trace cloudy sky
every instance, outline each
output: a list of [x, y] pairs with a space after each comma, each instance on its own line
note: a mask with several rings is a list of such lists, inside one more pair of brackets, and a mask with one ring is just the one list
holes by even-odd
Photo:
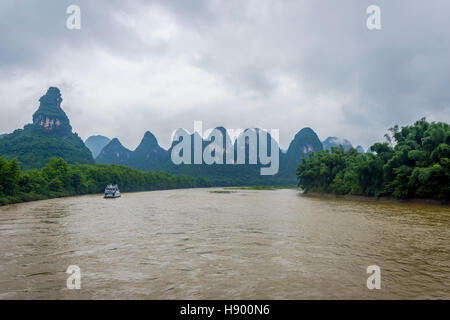
[[[408, 124], [424, 116], [430, 120], [450, 122], [450, 1], [351, 0], [330, 1], [230, 0], [93, 1], [1, 0], [0, 5], [0, 132], [10, 132], [30, 122], [39, 100], [49, 86], [60, 87], [64, 100], [62, 106], [71, 120], [73, 128], [83, 139], [95, 134], [117, 137], [130, 149], [136, 147], [146, 130], [153, 132], [163, 146], [167, 147], [173, 130], [181, 126], [192, 131], [194, 120], [202, 120], [206, 128], [222, 125], [228, 128], [279, 128], [282, 149], [286, 147], [297, 131], [306, 126], [313, 128], [322, 140], [329, 136], [343, 137], [366, 148], [373, 142], [381, 140], [387, 129], [395, 124]], [[71, 3], [81, 7], [81, 30], [66, 29], [66, 9]], [[381, 30], [368, 30], [366, 8], [374, 3], [381, 8]]]

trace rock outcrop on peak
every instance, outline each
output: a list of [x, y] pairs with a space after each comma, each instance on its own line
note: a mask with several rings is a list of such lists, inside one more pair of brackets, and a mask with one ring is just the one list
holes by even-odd
[[50, 87], [47, 91], [47, 93], [39, 99], [40, 104], [38, 109], [33, 115], [33, 125], [36, 127], [48, 132], [54, 133], [63, 136], [69, 136], [72, 132], [72, 128], [69, 120], [66, 114], [61, 107], [62, 99], [61, 94], [59, 89], [55, 87]]

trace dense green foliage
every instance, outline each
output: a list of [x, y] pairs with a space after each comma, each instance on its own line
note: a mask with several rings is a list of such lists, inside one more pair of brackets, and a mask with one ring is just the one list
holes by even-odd
[[111, 183], [118, 184], [122, 192], [141, 191], [179, 188], [206, 187], [211, 185], [205, 178], [193, 178], [185, 175], [175, 176], [160, 172], [145, 172], [127, 167], [116, 165], [107, 165], [101, 164], [93, 165], [79, 164], [71, 165], [61, 158], [52, 158], [41, 170], [33, 169], [26, 171], [21, 171], [17, 158], [10, 161], [0, 157], [0, 205], [74, 195], [102, 193], [106, 185]]
[[368, 196], [390, 196], [401, 199], [416, 198], [450, 201], [450, 127], [447, 123], [435, 122], [430, 123], [422, 119], [411, 126], [405, 126], [400, 129], [396, 126], [390, 129], [390, 134], [386, 135], [388, 142], [382, 143], [376, 143], [371, 147], [372, 153], [360, 154], [354, 149], [345, 151], [341, 148], [333, 148], [332, 152], [326, 151], [315, 152], [301, 162], [297, 169], [298, 183], [305, 191]]
[[71, 163], [95, 164], [91, 153], [77, 134], [71, 134], [64, 138], [52, 133], [49, 133], [34, 125], [28, 124], [22, 129], [17, 130], [0, 140], [0, 155], [9, 160], [16, 158], [20, 161], [21, 169], [25, 170], [35, 168], [42, 168], [53, 157], [60, 157]]

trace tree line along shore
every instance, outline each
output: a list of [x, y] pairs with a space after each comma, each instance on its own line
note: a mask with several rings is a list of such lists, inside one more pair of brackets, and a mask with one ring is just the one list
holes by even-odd
[[0, 205], [78, 195], [102, 193], [107, 184], [116, 183], [120, 186], [121, 190], [126, 192], [160, 190], [168, 189], [206, 187], [212, 186], [206, 178], [196, 178], [184, 175], [175, 176], [162, 172], [146, 172], [124, 166], [99, 164], [95, 165], [79, 164], [68, 164], [63, 158], [52, 158], [41, 170], [37, 169], [22, 171], [16, 158], [10, 161], [0, 157]]
[[327, 150], [312, 153], [299, 164], [296, 171], [300, 186], [306, 194], [310, 192], [341, 195], [363, 196], [380, 198], [385, 197], [399, 199], [434, 199], [448, 204], [450, 197], [450, 128], [447, 123], [439, 122], [429, 122], [423, 118], [412, 125], [399, 128], [398, 126], [389, 129], [389, 133], [385, 135], [387, 141], [376, 143], [371, 147], [371, 152], [361, 154], [354, 149], [332, 148], [331, 152]]

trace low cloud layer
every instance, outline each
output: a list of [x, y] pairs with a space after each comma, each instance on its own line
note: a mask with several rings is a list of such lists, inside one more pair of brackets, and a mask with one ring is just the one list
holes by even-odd
[[[128, 147], [134, 149], [147, 129], [153, 132], [163, 146], [168, 146], [172, 131], [181, 126], [192, 131], [194, 120], [202, 120], [206, 127], [224, 126], [230, 128], [262, 127], [280, 129], [281, 146], [285, 149], [297, 131], [306, 126], [313, 128], [322, 140], [329, 136], [338, 136], [367, 147], [382, 138], [387, 129], [395, 124], [408, 124], [424, 116], [430, 120], [450, 122], [450, 39], [448, 35], [450, 2], [446, 1], [350, 1], [279, 1], [273, 0], [237, 1], [76, 1], [81, 9], [81, 30], [67, 30], [66, 25], [66, 9], [73, 1], [31, 1], [3, 0], [0, 5], [0, 97], [1, 105], [0, 132], [9, 132], [29, 122], [41, 96], [49, 86], [59, 86], [64, 99], [62, 106], [69, 116], [72, 125], [82, 138], [95, 134], [117, 137]], [[372, 4], [380, 5], [382, 30], [371, 31], [366, 28], [366, 8]]]

